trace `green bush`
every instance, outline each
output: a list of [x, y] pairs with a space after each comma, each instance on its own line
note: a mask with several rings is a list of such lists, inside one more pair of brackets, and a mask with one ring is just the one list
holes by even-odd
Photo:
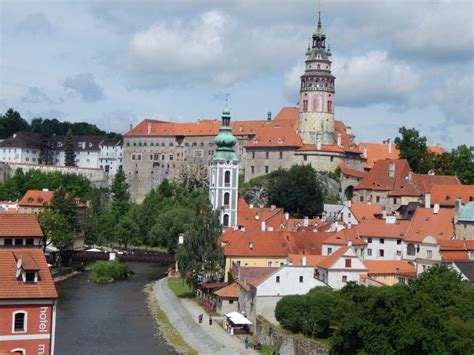
[[123, 280], [127, 278], [131, 271], [129, 267], [125, 264], [119, 261], [115, 260], [113, 261], [98, 261], [94, 263], [91, 267], [92, 271], [89, 281], [95, 283], [107, 283], [119, 280]]

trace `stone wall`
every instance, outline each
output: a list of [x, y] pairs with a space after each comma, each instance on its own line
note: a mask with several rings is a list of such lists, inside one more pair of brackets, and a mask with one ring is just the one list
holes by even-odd
[[8, 164], [0, 162], [0, 183], [4, 183], [4, 181], [8, 178], [10, 169]]
[[330, 354], [330, 347], [319, 343], [311, 339], [299, 335], [295, 335], [280, 329], [274, 326], [262, 317], [257, 317], [256, 323], [255, 342], [259, 342], [263, 344], [272, 346], [277, 353], [281, 355], [321, 355]]

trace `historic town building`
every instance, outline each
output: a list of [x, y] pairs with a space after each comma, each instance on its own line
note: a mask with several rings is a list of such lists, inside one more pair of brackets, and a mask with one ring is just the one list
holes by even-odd
[[237, 141], [233, 134], [230, 125], [230, 112], [227, 105], [222, 114], [222, 125], [216, 138], [215, 139], [216, 149], [212, 158], [209, 164], [209, 175], [210, 179], [209, 186], [209, 197], [213, 208], [220, 211], [220, 222], [225, 227], [232, 227], [237, 226], [238, 187], [238, 177], [239, 173], [238, 162], [238, 158], [233, 148]]
[[[274, 118], [269, 112], [266, 119], [234, 121], [229, 126], [233, 135], [236, 139], [235, 153], [240, 163], [239, 168], [246, 180], [269, 173], [280, 168], [288, 168], [295, 164], [309, 164], [319, 171], [334, 171], [342, 161], [350, 168], [362, 171], [365, 163], [359, 148], [354, 142], [355, 137], [350, 128], [342, 122], [335, 119], [335, 78], [331, 73], [331, 52], [327, 44], [320, 17], [312, 41], [306, 53], [306, 69], [301, 77], [300, 100], [296, 106], [283, 108]], [[215, 138], [222, 124], [216, 119], [203, 119], [193, 123], [177, 123], [158, 120], [145, 119], [124, 136], [123, 156], [124, 170], [127, 176], [132, 200], [141, 201], [150, 190], [159, 186], [164, 179], [191, 179], [208, 184], [208, 166], [216, 150]]]

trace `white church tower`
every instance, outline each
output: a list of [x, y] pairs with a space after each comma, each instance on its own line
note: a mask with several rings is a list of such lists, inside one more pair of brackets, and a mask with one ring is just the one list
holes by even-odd
[[226, 104], [222, 116], [222, 125], [215, 139], [215, 143], [217, 147], [212, 159], [209, 164], [209, 197], [213, 208], [221, 211], [220, 216], [220, 222], [224, 228], [237, 226], [238, 183], [239, 165], [238, 159], [233, 147], [236, 143], [236, 139], [233, 135], [230, 125], [230, 112]]

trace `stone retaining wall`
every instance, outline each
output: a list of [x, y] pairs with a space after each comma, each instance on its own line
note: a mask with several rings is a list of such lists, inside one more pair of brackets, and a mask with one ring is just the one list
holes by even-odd
[[255, 342], [259, 342], [263, 344], [272, 346], [278, 355], [323, 355], [330, 354], [330, 347], [316, 342], [311, 339], [289, 333], [274, 326], [267, 321], [262, 317], [257, 317], [256, 323]]

